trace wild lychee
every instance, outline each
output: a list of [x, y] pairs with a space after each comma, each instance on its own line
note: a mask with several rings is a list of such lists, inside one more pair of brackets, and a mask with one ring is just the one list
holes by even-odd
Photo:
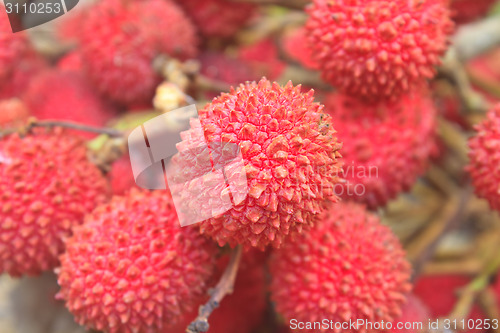
[[61, 287], [59, 297], [65, 300], [66, 305], [75, 317], [77, 322], [90, 328], [112, 332], [128, 333], [137, 332], [166, 332], [180, 320], [184, 314], [192, 311], [207, 291], [207, 282], [213, 274], [217, 249], [214, 243], [200, 235], [196, 229], [189, 227], [182, 228], [179, 224], [174, 206], [167, 192], [152, 192], [133, 190], [123, 197], [115, 197], [110, 203], [100, 206], [91, 214], [87, 216], [84, 224], [74, 229], [74, 235], [66, 241], [67, 252], [61, 256], [58, 281]]
[[338, 132], [339, 140], [343, 143], [342, 154], [344, 162], [343, 176], [348, 182], [336, 186], [336, 194], [346, 199], [362, 202], [372, 209], [384, 205], [400, 193], [409, 189], [426, 169], [431, 155], [435, 152], [436, 144], [436, 111], [428, 92], [419, 90], [412, 93], [403, 95], [399, 101], [370, 105], [363, 103], [356, 99], [340, 94], [331, 94], [325, 102], [325, 108], [332, 116], [336, 120], [335, 127]]
[[198, 28], [201, 34], [207, 37], [221, 37], [226, 38], [232, 36], [251, 19], [256, 11], [256, 6], [250, 4], [238, 3], [227, 0], [208, 0], [204, 1], [192, 0], [175, 0], [185, 10], [186, 14], [190, 16]]
[[498, 168], [500, 161], [499, 146], [500, 148], [500, 103], [498, 105], [488, 112], [486, 118], [479, 124], [475, 127], [476, 135], [469, 140], [469, 145], [470, 149], [469, 153], [470, 163], [467, 169], [470, 173], [476, 194], [482, 198], [486, 199], [494, 210], [500, 210], [500, 171]]
[[[187, 180], [181, 178], [179, 187], [175, 189], [185, 204], [181, 211], [195, 211], [212, 217], [200, 224], [202, 233], [210, 236], [221, 245], [228, 244], [263, 248], [267, 245], [280, 246], [286, 237], [298, 234], [312, 226], [317, 216], [323, 209], [326, 200], [338, 200], [333, 191], [335, 184], [339, 182], [338, 174], [340, 170], [339, 153], [340, 148], [330, 116], [323, 112], [323, 106], [313, 101], [313, 90], [302, 94], [300, 86], [294, 87], [290, 81], [284, 88], [263, 78], [259, 83], [248, 83], [221, 95], [199, 112], [201, 127], [193, 125], [191, 130], [183, 134], [184, 139], [178, 146], [180, 154], [172, 159], [173, 163]], [[234, 206], [226, 212], [213, 213], [214, 207], [210, 200], [204, 198], [214, 191], [220, 191], [219, 187], [196, 178], [210, 171], [200, 169], [199, 165], [203, 158], [210, 160], [209, 151], [202, 149], [206, 139], [210, 145], [218, 144], [224, 147], [223, 153], [236, 144], [240, 151], [244, 166], [244, 174], [239, 167], [227, 164], [226, 172], [247, 176], [241, 188], [233, 188]], [[190, 150], [198, 152], [194, 158], [188, 154]], [[194, 207], [189, 206], [191, 202], [200, 202]]]
[[453, 26], [446, 1], [440, 0], [315, 0], [309, 11], [310, 17], [306, 25], [312, 54], [322, 72], [323, 78], [341, 91], [354, 97], [370, 100], [395, 99], [404, 92], [434, 76], [436, 67], [440, 62], [439, 58], [446, 50], [448, 36], [451, 32]]
[[115, 109], [101, 98], [90, 86], [83, 76], [73, 72], [51, 71], [47, 71], [34, 79], [30, 84], [24, 96], [24, 99], [33, 116], [39, 119], [68, 120], [95, 126], [104, 126], [116, 113]]
[[0, 12], [4, 13], [0, 17], [0, 84], [4, 84], [5, 81], [14, 69], [19, 60], [29, 48], [29, 44], [27, 36], [24, 31], [13, 33], [6, 13], [6, 8], [0, 3]]
[[2, 226], [0, 230], [0, 271], [8, 273], [13, 276], [32, 275], [54, 268], [58, 263], [58, 255], [64, 250], [63, 239], [69, 235], [72, 227], [83, 222], [84, 215], [92, 210], [96, 205], [105, 201], [109, 193], [108, 185], [103, 175], [87, 158], [87, 150], [82, 140], [72, 137], [58, 129], [53, 131], [38, 130], [22, 138], [16, 134], [5, 137], [0, 140], [0, 222]]
[[[288, 242], [280, 249], [274, 252], [270, 265], [272, 277], [271, 290], [271, 298], [274, 302], [277, 310], [287, 321], [308, 322], [322, 321], [325, 317], [334, 323], [340, 323], [361, 320], [377, 323], [392, 321], [401, 315], [401, 309], [405, 301], [405, 296], [411, 288], [409, 281], [411, 268], [405, 257], [404, 252], [397, 238], [388, 227], [382, 225], [377, 217], [367, 212], [363, 206], [353, 203], [339, 203], [332, 206], [310, 232], [302, 235], [294, 242]], [[298, 332], [365, 332], [361, 327], [359, 331], [332, 326], [328, 329], [301, 327]]]

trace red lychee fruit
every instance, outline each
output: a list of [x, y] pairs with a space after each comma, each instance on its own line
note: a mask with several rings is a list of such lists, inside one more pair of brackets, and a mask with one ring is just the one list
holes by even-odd
[[429, 310], [425, 304], [417, 297], [413, 294], [407, 295], [407, 300], [406, 304], [402, 307], [402, 313], [393, 323], [391, 332], [398, 332], [419, 333], [428, 332], [428, 322], [430, 318]]
[[286, 68], [286, 64], [279, 58], [279, 51], [276, 44], [272, 39], [268, 38], [259, 41], [253, 44], [242, 47], [238, 50], [238, 58], [248, 64], [252, 69], [255, 75], [259, 77], [267, 76], [270, 80], [275, 80], [279, 78]]
[[[338, 141], [329, 115], [323, 112], [323, 106], [314, 102], [314, 92], [301, 93], [301, 86], [294, 87], [290, 81], [284, 88], [263, 78], [259, 83], [248, 83], [221, 95], [199, 112], [201, 122], [193, 123], [191, 130], [183, 133], [183, 140], [178, 146], [180, 153], [172, 158], [172, 164], [183, 173], [175, 180], [179, 185], [170, 184], [170, 189], [179, 195], [183, 204], [179, 207], [180, 213], [196, 211], [209, 218], [200, 224], [201, 232], [213, 238], [221, 245], [228, 244], [233, 247], [242, 243], [246, 248], [253, 247], [263, 248], [268, 245], [279, 247], [288, 236], [292, 237], [310, 228], [325, 205], [325, 200], [338, 200], [333, 192], [340, 171], [339, 152], [341, 145]], [[227, 163], [224, 176], [235, 181], [232, 190], [233, 206], [227, 211], [214, 213], [217, 208], [209, 198], [220, 198], [221, 184], [211, 184], [208, 178], [202, 182], [199, 178], [211, 171], [200, 168], [200, 161], [214, 159], [214, 163], [224, 163], [224, 154], [221, 161], [215, 161], [214, 156], [210, 157], [205, 140], [211, 145], [220, 144], [223, 154], [233, 150], [236, 144], [241, 154], [241, 161], [244, 165], [244, 170], [235, 162]], [[240, 184], [241, 175], [246, 177]], [[216, 173], [210, 173], [214, 178]]]
[[436, 71], [435, 66], [441, 63], [439, 58], [446, 50], [448, 37], [453, 27], [447, 3], [441, 0], [333, 0], [315, 0], [309, 11], [310, 17], [306, 26], [311, 52], [321, 71], [323, 78], [344, 93], [367, 100], [396, 99], [403, 93], [433, 77]]
[[254, 16], [257, 6], [250, 4], [238, 3], [226, 0], [208, 0], [204, 1], [194, 0], [176, 0], [177, 3], [184, 9], [186, 13], [193, 20], [201, 34], [207, 37], [218, 37], [227, 38], [232, 36], [237, 33], [239, 29], [243, 27]]
[[[401, 315], [401, 309], [405, 301], [405, 296], [411, 288], [409, 281], [411, 268], [405, 258], [405, 254], [397, 238], [388, 227], [381, 224], [378, 217], [367, 212], [362, 205], [347, 202], [333, 205], [309, 233], [301, 235], [295, 242], [288, 242], [280, 249], [274, 252], [270, 265], [272, 278], [271, 289], [271, 298], [274, 302], [277, 310], [294, 330], [292, 318], [299, 322], [316, 322], [327, 318], [334, 323], [340, 323], [361, 320], [377, 323], [392, 321]], [[322, 328], [296, 327], [299, 332], [365, 332], [362, 327], [358, 330], [344, 329], [337, 329], [333, 326], [328, 329]]]
[[141, 20], [141, 26], [144, 30], [147, 36], [156, 47], [156, 51], [180, 59], [186, 59], [196, 57], [198, 53], [199, 40], [195, 26], [180, 7], [172, 1], [156, 0], [149, 0], [140, 5], [138, 14]]
[[452, 17], [454, 21], [460, 24], [468, 23], [477, 19], [485, 15], [492, 6], [497, 0], [452, 0], [451, 3]]
[[82, 23], [81, 53], [87, 74], [92, 81], [103, 94], [114, 101], [126, 105], [150, 102], [160, 78], [153, 68], [153, 60], [160, 52], [166, 52], [173, 56], [191, 57], [195, 55], [198, 42], [189, 21], [174, 3], [160, 0], [156, 0], [125, 3], [117, 0], [108, 0], [95, 5]]
[[[430, 319], [437, 318], [448, 318], [454, 307], [459, 299], [460, 291], [464, 288], [472, 281], [470, 277], [463, 275], [430, 275], [420, 277], [415, 283], [414, 294], [422, 300], [427, 306], [431, 315]], [[483, 320], [487, 318], [478, 305], [474, 304], [466, 321], [467, 326], [467, 319], [472, 319], [476, 324], [476, 320]], [[476, 332], [485, 332], [481, 329], [467, 329], [463, 332], [471, 333]]]
[[0, 12], [4, 13], [0, 17], [0, 84], [4, 84], [9, 76], [15, 69], [16, 65], [19, 61], [19, 59], [23, 57], [24, 53], [30, 49], [27, 36], [24, 31], [13, 33], [9, 21], [7, 14], [5, 14], [6, 10], [3, 4], [0, 4]]
[[96, 93], [82, 76], [73, 72], [48, 71], [43, 73], [33, 80], [29, 86], [24, 96], [24, 100], [33, 115], [39, 119], [68, 120], [84, 124], [96, 126], [104, 126], [109, 120], [115, 116], [116, 112], [114, 108], [106, 102]]
[[318, 66], [314, 60], [311, 50], [308, 46], [306, 32], [304, 28], [297, 28], [288, 32], [284, 37], [283, 42], [283, 46], [284, 50], [290, 58], [298, 62], [307, 68], [314, 69], [318, 69]]
[[17, 59], [14, 70], [11, 71], [3, 82], [0, 81], [0, 99], [7, 99], [16, 97], [20, 98], [25, 92], [32, 79], [48, 68], [48, 65], [45, 60], [41, 55], [30, 49], [23, 54], [21, 58]]
[[180, 228], [174, 206], [167, 192], [160, 191], [154, 192], [132, 190], [126, 197], [114, 197], [110, 203], [99, 206], [94, 212], [87, 216], [84, 225], [74, 228], [74, 235], [66, 241], [67, 252], [62, 255], [58, 279], [61, 289], [59, 297], [66, 301], [66, 305], [78, 323], [93, 329], [124, 333], [139, 332], [166, 332], [180, 320], [185, 313], [190, 313], [207, 291], [207, 282], [213, 274], [217, 249], [214, 243], [200, 235], [197, 230], [191, 227]]
[[5, 127], [13, 127], [18, 126], [24, 123], [28, 118], [30, 114], [24, 102], [16, 98], [0, 100], [0, 128]]
[[84, 66], [83, 66], [81, 54], [77, 51], [74, 51], [67, 54], [60, 59], [57, 64], [57, 69], [61, 71], [68, 71], [78, 73], [83, 73], [83, 70]]
[[118, 195], [122, 195], [129, 191], [132, 188], [136, 186], [131, 165], [130, 157], [128, 154], [123, 156], [119, 159], [114, 162], [109, 173], [109, 176], [113, 194]]
[[[264, 260], [267, 256], [266, 253], [254, 250], [244, 253], [239, 268], [236, 279], [233, 293], [225, 297], [218, 308], [211, 314], [208, 320], [209, 326], [208, 333], [251, 333], [263, 320], [266, 307], [266, 276], [264, 266]], [[197, 317], [198, 310], [184, 317], [184, 322], [180, 324], [174, 329], [168, 333], [184, 333], [189, 324]], [[221, 276], [228, 263], [228, 256], [225, 256], [218, 260], [217, 266], [218, 271], [216, 276]], [[203, 301], [200, 305], [206, 304]], [[265, 258], [262, 254], [266, 254]]]
[[34, 275], [53, 268], [58, 264], [58, 256], [64, 249], [63, 239], [69, 235], [72, 227], [83, 222], [84, 215], [92, 210], [96, 205], [105, 201], [109, 193], [109, 187], [103, 175], [87, 158], [87, 151], [83, 141], [57, 129], [53, 131], [38, 130], [22, 138], [16, 134], [5, 137], [0, 140], [0, 222], [2, 226], [0, 230], [0, 271], [8, 273], [13, 276]]
[[335, 193], [343, 198], [364, 203], [371, 209], [382, 206], [402, 192], [409, 190], [419, 176], [424, 173], [430, 158], [436, 150], [436, 111], [431, 98], [427, 90], [419, 91], [403, 95], [399, 101], [369, 105], [341, 94], [331, 94], [325, 102], [325, 108], [336, 121], [335, 128], [338, 132], [339, 139], [343, 144], [342, 153], [344, 164], [343, 176], [348, 182], [335, 186]]
[[479, 124], [475, 126], [476, 135], [469, 140], [469, 145], [470, 149], [469, 154], [470, 162], [467, 168], [470, 174], [477, 195], [482, 198], [486, 199], [489, 203], [492, 209], [500, 210], [500, 171], [498, 168], [500, 161], [499, 147], [500, 149], [500, 104], [497, 104], [493, 109], [488, 112], [486, 118]]

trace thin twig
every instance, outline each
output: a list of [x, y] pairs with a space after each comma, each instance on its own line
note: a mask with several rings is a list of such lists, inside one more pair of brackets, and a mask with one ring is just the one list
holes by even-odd
[[443, 209], [439, 217], [444, 222], [436, 223], [431, 222], [430, 227], [426, 229], [420, 240], [411, 244], [407, 250], [413, 264], [414, 272], [412, 279], [414, 281], [418, 277], [427, 261], [432, 257], [436, 250], [439, 243], [446, 233], [453, 229], [460, 222], [468, 200], [471, 194], [471, 189], [467, 187], [461, 194], [459, 198], [453, 198]]
[[198, 317], [192, 322], [191, 322], [186, 331], [188, 333], [196, 333], [207, 332], [209, 328], [208, 319], [212, 312], [217, 308], [224, 297], [233, 292], [234, 285], [242, 253], [242, 247], [238, 246], [232, 253], [230, 260], [219, 282], [212, 292], [209, 301], [204, 305], [200, 306]]
[[497, 273], [500, 267], [500, 255], [499, 257], [497, 249], [492, 252], [492, 259], [484, 268], [482, 272], [471, 282], [463, 289], [460, 297], [449, 316], [450, 319], [463, 319], [467, 317], [477, 297], [490, 283], [491, 278]]
[[48, 128], [59, 127], [77, 130], [81, 131], [107, 135], [111, 137], [124, 137], [124, 132], [115, 129], [102, 127], [96, 127], [67, 121], [49, 120], [45, 120], [41, 121], [37, 120], [30, 121], [25, 129], [28, 133], [31, 130], [36, 127], [43, 127]]

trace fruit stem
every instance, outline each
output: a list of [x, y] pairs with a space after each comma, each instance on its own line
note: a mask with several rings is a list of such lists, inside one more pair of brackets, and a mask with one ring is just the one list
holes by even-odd
[[233, 292], [234, 285], [242, 253], [242, 248], [240, 244], [233, 251], [229, 262], [221, 278], [211, 294], [209, 301], [204, 305], [200, 306], [198, 317], [193, 321], [191, 322], [186, 330], [186, 333], [196, 333], [207, 332], [209, 328], [208, 319], [212, 312], [217, 308], [224, 297]]
[[23, 129], [27, 132], [31, 131], [34, 127], [43, 127], [47, 128], [60, 127], [72, 129], [82, 131], [100, 134], [104, 134], [113, 137], [124, 137], [124, 132], [115, 129], [102, 127], [96, 127], [77, 123], [73, 122], [53, 120], [47, 120], [41, 121], [34, 119], [30, 119], [27, 126]]

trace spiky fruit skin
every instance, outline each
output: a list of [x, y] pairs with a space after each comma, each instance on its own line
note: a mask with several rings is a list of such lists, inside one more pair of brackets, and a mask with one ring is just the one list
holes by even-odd
[[[337, 322], [355, 321], [361, 319], [372, 322], [391, 321], [400, 316], [405, 297], [411, 287], [409, 281], [411, 268], [405, 258], [405, 254], [397, 238], [388, 227], [382, 225], [377, 217], [369, 213], [359, 204], [344, 202], [333, 205], [324, 215], [322, 219], [309, 233], [302, 235], [294, 242], [288, 242], [280, 249], [274, 252], [270, 265], [272, 278], [271, 287], [271, 299], [275, 302], [276, 310], [288, 321], [295, 319], [300, 322], [320, 321], [325, 318]], [[328, 329], [324, 330], [307, 329], [303, 332], [340, 332], [344, 333], [357, 332], [350, 329], [344, 330]]]
[[[160, 80], [152, 67], [152, 62], [155, 55], [155, 47], [140, 29], [140, 21], [133, 10], [129, 10], [119, 1], [111, 0], [96, 4], [86, 17], [85, 23], [82, 28], [81, 46], [82, 58], [88, 78], [102, 94], [114, 101], [125, 105], [129, 104], [149, 101], [153, 97], [155, 88]], [[130, 7], [137, 7], [136, 3], [131, 3]]]
[[0, 100], [0, 128], [5, 127], [21, 126], [29, 117], [30, 113], [26, 106], [24, 102], [16, 98]]
[[[341, 144], [337, 140], [330, 116], [323, 112], [323, 106], [314, 102], [312, 90], [305, 94], [300, 92], [301, 86], [294, 87], [290, 82], [285, 86], [263, 79], [258, 83], [248, 83], [221, 95], [199, 111], [201, 130], [194, 127], [183, 135], [184, 139], [177, 148], [181, 151], [189, 151], [190, 147], [200, 147], [207, 139], [208, 143], [232, 143], [240, 146], [248, 192], [240, 193], [243, 187], [234, 189], [233, 197], [244, 198], [226, 212], [212, 217], [200, 223], [200, 232], [211, 237], [221, 245], [228, 244], [233, 247], [241, 243], [245, 248], [257, 247], [262, 249], [269, 245], [279, 247], [287, 237], [292, 237], [311, 227], [324, 207], [326, 200], [337, 201], [332, 189], [339, 180], [338, 174], [342, 165], [339, 161]], [[186, 203], [199, 193], [209, 193], [214, 189], [195, 178], [186, 182], [177, 191]], [[197, 161], [181, 155], [172, 159], [180, 169], [194, 174], [199, 172]], [[213, 212], [210, 202], [203, 202], [202, 206], [192, 207], [202, 212]]]
[[93, 90], [84, 77], [74, 72], [64, 72], [55, 70], [42, 73], [31, 82], [24, 96], [24, 100], [33, 115], [39, 119], [68, 120], [84, 124], [96, 126], [103, 126], [112, 118], [116, 115], [115, 109], [107, 103]]
[[487, 14], [488, 10], [492, 7], [496, 0], [452, 0], [451, 3], [452, 17], [454, 21], [460, 24], [468, 23], [477, 19]]
[[500, 171], [498, 168], [500, 161], [499, 146], [500, 148], [500, 104], [497, 104], [493, 109], [488, 112], [486, 118], [479, 124], [475, 126], [476, 135], [469, 140], [469, 157], [470, 161], [467, 169], [470, 174], [477, 195], [485, 199], [489, 202], [491, 209], [500, 210]]
[[343, 144], [342, 153], [344, 164], [344, 171], [343, 176], [348, 182], [336, 187], [336, 194], [346, 199], [364, 203], [371, 209], [382, 206], [402, 192], [408, 190], [426, 169], [430, 158], [436, 150], [436, 112], [433, 102], [427, 92], [419, 90], [407, 95], [403, 95], [399, 101], [372, 105], [368, 105], [356, 99], [339, 94], [331, 94], [325, 102], [326, 109], [336, 121], [335, 127], [338, 132], [339, 139]]
[[74, 229], [74, 235], [66, 241], [67, 252], [61, 256], [61, 264], [58, 280], [61, 289], [59, 297], [64, 299], [69, 310], [74, 315], [77, 322], [88, 327], [109, 332], [169, 332], [168, 328], [176, 324], [183, 314], [190, 312], [207, 290], [206, 283], [213, 273], [217, 248], [212, 242], [200, 235], [196, 229], [180, 227], [173, 204], [168, 194], [162, 191], [152, 192], [133, 190], [126, 197], [114, 197], [110, 203], [100, 206], [91, 214], [86, 217], [85, 224]]
[[256, 11], [256, 6], [250, 4], [236, 3], [226, 0], [208, 0], [204, 1], [194, 0], [175, 0], [191, 18], [196, 25], [201, 34], [206, 37], [218, 37], [227, 38], [232, 36], [238, 32], [252, 17]]
[[[472, 281], [471, 277], [464, 275], [429, 275], [420, 277], [416, 282], [413, 293], [423, 301], [428, 307], [431, 319], [436, 318], [449, 318], [449, 314], [452, 312], [460, 297], [460, 291], [464, 289]], [[474, 323], [481, 321], [488, 318], [477, 304], [473, 304], [470, 313], [466, 319], [466, 323], [468, 319], [474, 320]], [[467, 329], [463, 332], [471, 333], [476, 332], [483, 332], [486, 330], [478, 329]]]
[[[24, 32], [13, 33], [10, 26], [8, 16], [5, 14], [0, 16], [0, 83], [3, 84], [15, 67], [18, 61], [29, 48], [28, 38]], [[6, 9], [3, 4], [0, 4], [0, 12], [5, 13]]]
[[440, 64], [440, 57], [446, 49], [448, 36], [451, 32], [453, 25], [446, 2], [441, 0], [382, 0], [314, 0], [312, 6], [309, 10], [310, 17], [306, 25], [310, 47], [315, 60], [321, 70], [323, 79], [344, 93], [368, 100], [394, 99], [411, 88], [434, 76], [436, 65]]
[[[407, 302], [403, 307], [401, 316], [396, 319], [393, 323], [393, 327], [390, 332], [397, 333], [395, 332], [421, 333], [428, 332], [427, 328], [430, 317], [429, 309], [427, 307], [418, 297], [413, 294], [409, 294], [407, 297]], [[421, 322], [423, 330], [417, 330], [404, 328], [404, 325], [414, 325]], [[403, 325], [401, 329], [398, 328], [398, 324]]]
[[35, 275], [55, 267], [58, 263], [58, 256], [64, 249], [63, 239], [70, 235], [72, 227], [83, 222], [84, 215], [106, 200], [109, 194], [109, 187], [103, 175], [87, 158], [87, 151], [83, 141], [57, 129], [50, 132], [38, 131], [21, 139], [17, 134], [0, 139], [0, 222], [2, 226], [0, 230], [0, 271], [14, 276], [27, 275]]

